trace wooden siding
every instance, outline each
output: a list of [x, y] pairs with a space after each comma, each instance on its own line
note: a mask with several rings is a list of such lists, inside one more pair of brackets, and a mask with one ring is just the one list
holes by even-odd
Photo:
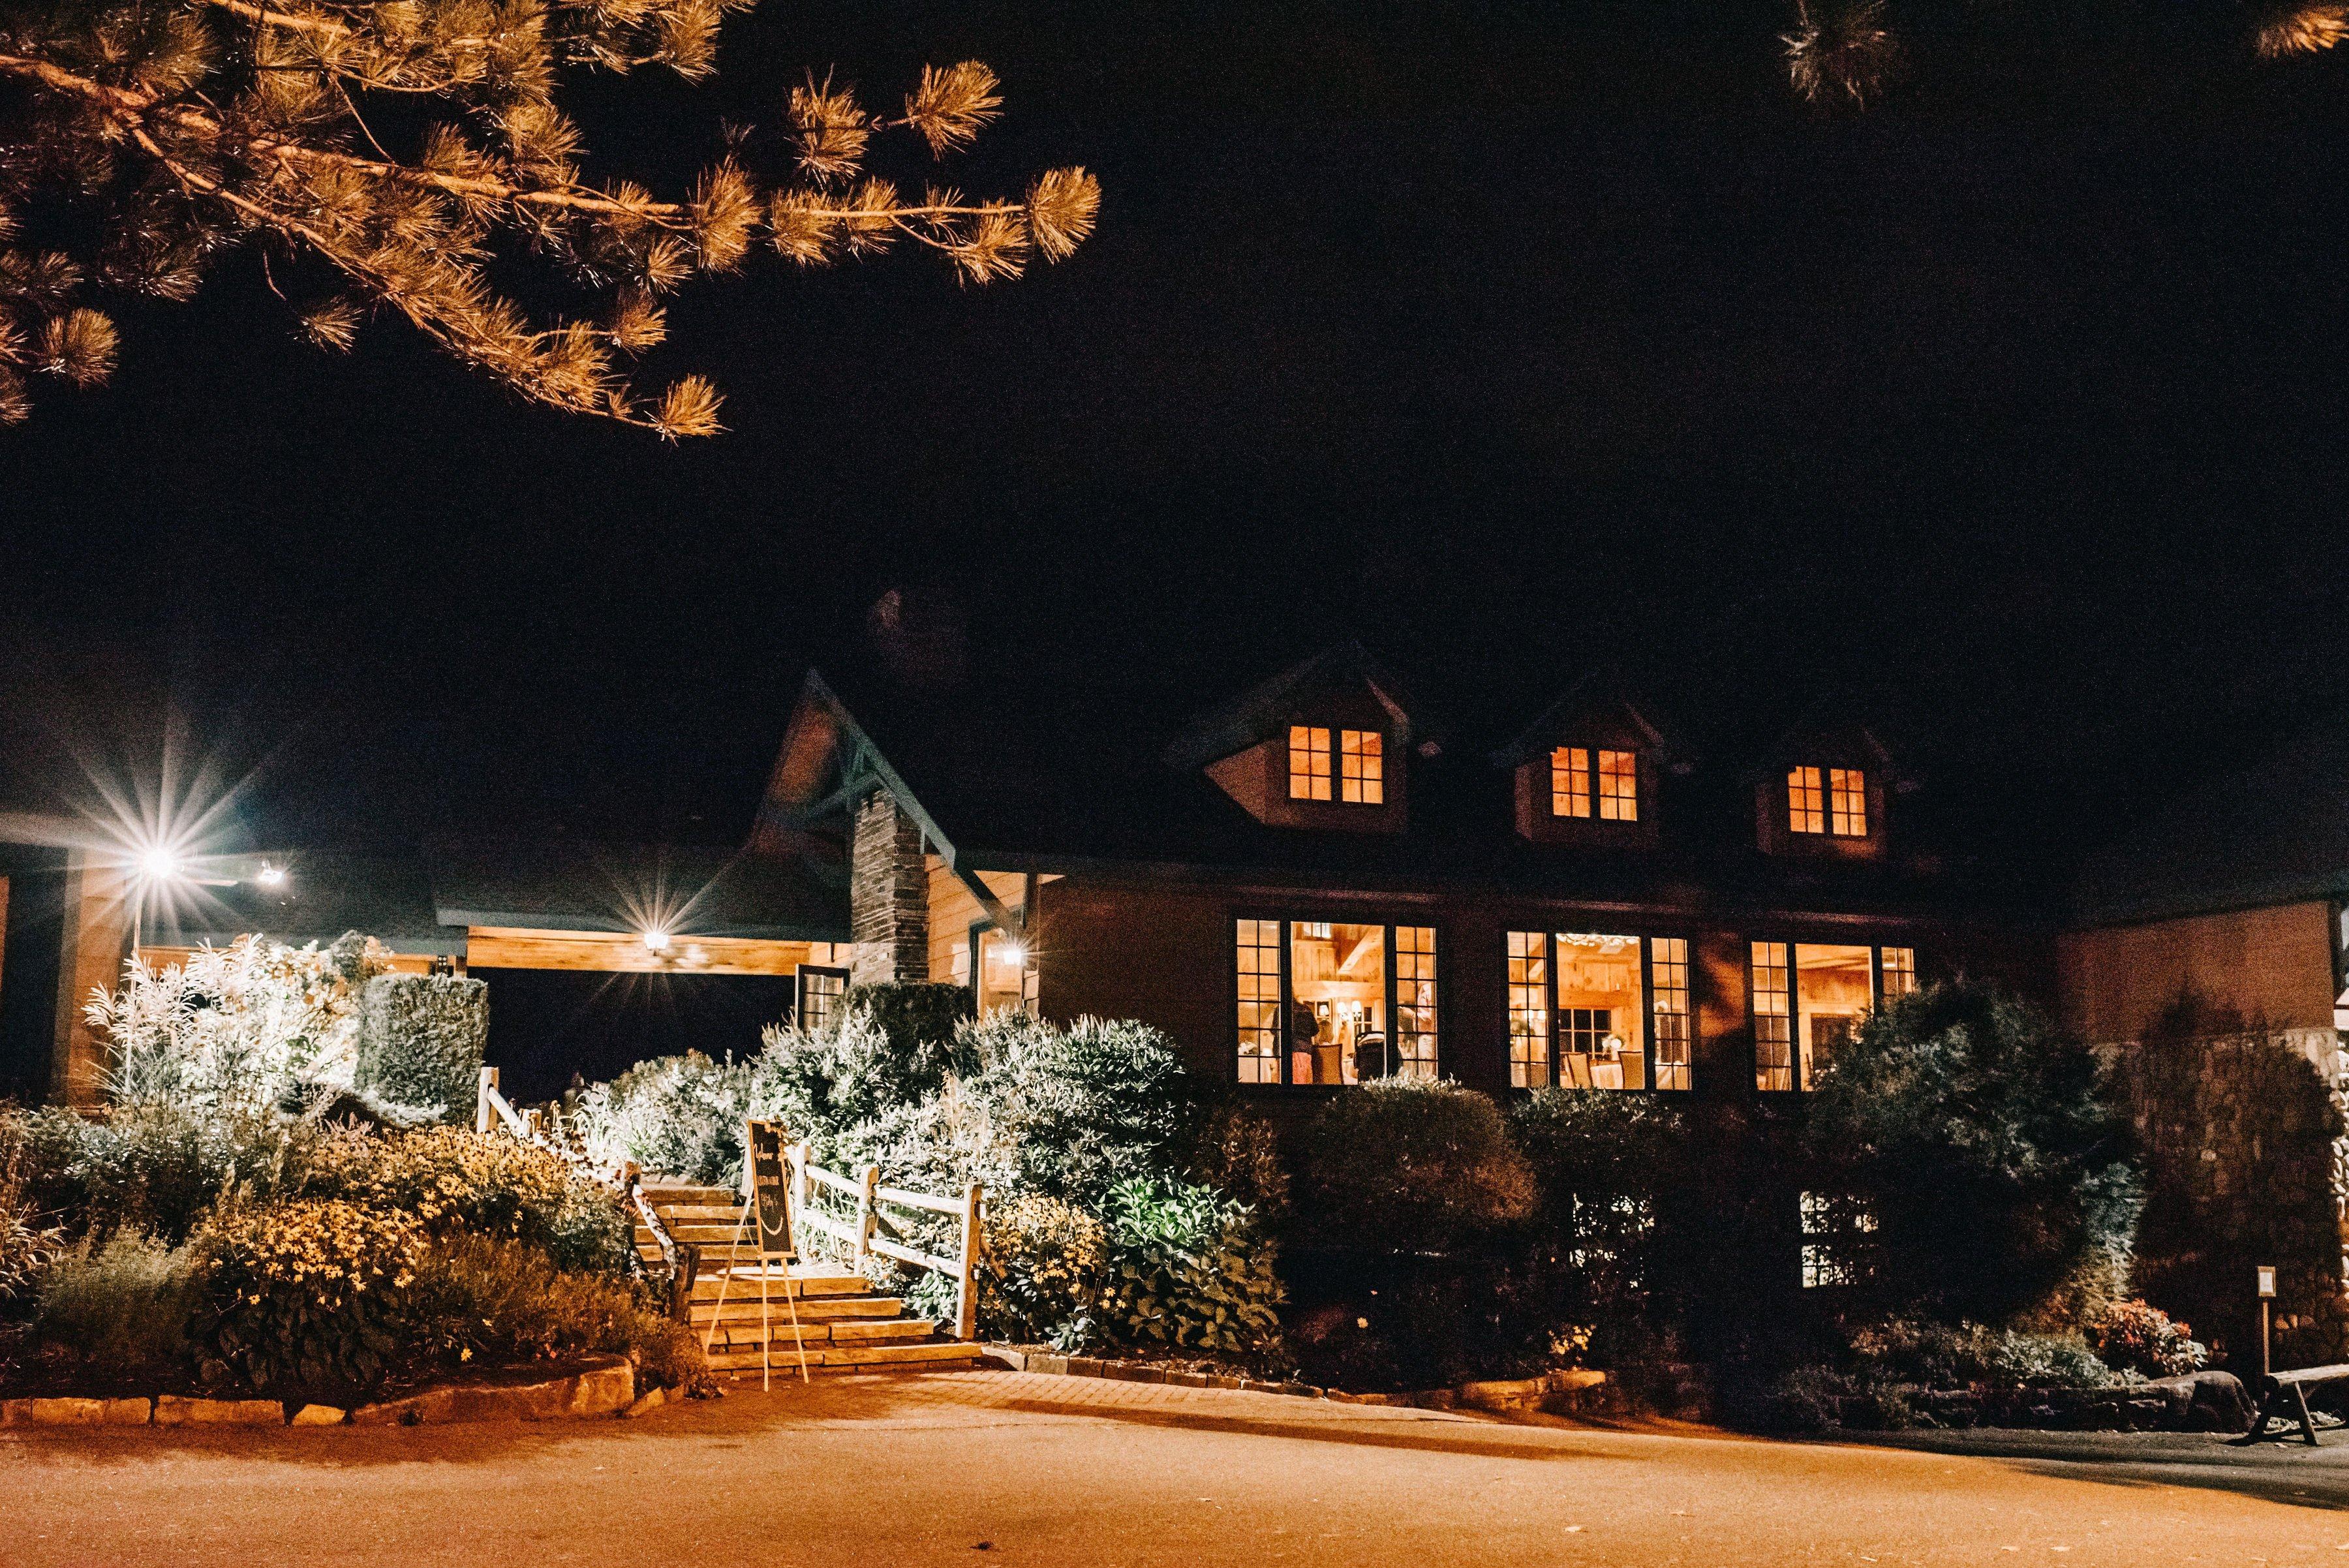
[[465, 962], [469, 969], [497, 968], [623, 972], [782, 976], [792, 974], [801, 963], [834, 963], [835, 944], [676, 935], [668, 951], [656, 955], [636, 934], [469, 927]]
[[[956, 957], [967, 945], [971, 926], [989, 919], [971, 891], [937, 855], [927, 857], [929, 909], [927, 979], [942, 983], [956, 979]], [[1016, 912], [1022, 908], [1026, 877], [1020, 873], [980, 871], [978, 877], [1000, 903]]]
[[2057, 939], [2056, 958], [2065, 1023], [2084, 1037], [2099, 1044], [2140, 1039], [2184, 1000], [2212, 1023], [2233, 1017], [2282, 1030], [2332, 1029], [2333, 999], [2331, 911], [2323, 902], [2310, 902], [2066, 933]]

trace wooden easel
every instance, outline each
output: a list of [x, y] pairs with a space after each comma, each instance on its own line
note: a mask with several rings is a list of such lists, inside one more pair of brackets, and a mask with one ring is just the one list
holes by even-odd
[[811, 1382], [803, 1335], [796, 1314], [796, 1291], [789, 1268], [796, 1259], [789, 1210], [789, 1181], [784, 1178], [783, 1137], [777, 1124], [754, 1120], [746, 1124], [745, 1192], [710, 1327], [703, 1341], [706, 1355], [722, 1322], [722, 1311], [736, 1260], [747, 1231], [757, 1238], [761, 1292], [762, 1392], [771, 1389], [771, 1333], [770, 1325], [769, 1269], [771, 1262], [781, 1264], [784, 1293], [802, 1381]]

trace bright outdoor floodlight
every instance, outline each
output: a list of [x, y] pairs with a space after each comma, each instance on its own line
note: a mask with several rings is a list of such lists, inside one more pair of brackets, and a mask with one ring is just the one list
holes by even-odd
[[184, 874], [184, 862], [177, 853], [167, 846], [156, 846], [143, 850], [139, 857], [138, 867], [140, 876], [150, 882], [163, 882], [175, 879]]
[[667, 931], [656, 928], [647, 929], [641, 933], [642, 943], [648, 951], [655, 954], [666, 953], [671, 946], [672, 937]]
[[255, 881], [264, 886], [274, 888], [283, 886], [288, 878], [285, 868], [264, 861], [255, 875]]

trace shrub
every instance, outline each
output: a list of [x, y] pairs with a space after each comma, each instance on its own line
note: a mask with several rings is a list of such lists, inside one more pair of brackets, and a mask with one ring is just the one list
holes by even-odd
[[988, 1121], [1009, 1166], [1009, 1185], [1044, 1192], [1099, 1213], [1111, 1189], [1129, 1179], [1171, 1168], [1195, 1142], [1201, 1111], [1172, 1043], [1160, 1031], [1135, 1022], [1082, 1018], [1065, 1029], [1006, 1010], [974, 1026], [967, 1038], [980, 1069], [962, 1088]]
[[1648, 1096], [1598, 1090], [1552, 1087], [1541, 1090], [1512, 1107], [1507, 1122], [1513, 1140], [1526, 1157], [1539, 1190], [1545, 1231], [1580, 1262], [1585, 1275], [1583, 1294], [1594, 1308], [1684, 1284], [1687, 1229], [1696, 1219], [1687, 1189], [1693, 1170], [1687, 1121], [1679, 1107]]
[[632, 1225], [613, 1192], [554, 1154], [499, 1133], [479, 1134], [468, 1127], [440, 1127], [392, 1134], [346, 1136], [322, 1147], [312, 1192], [411, 1215], [429, 1233], [442, 1234], [461, 1230], [485, 1236], [515, 1239], [543, 1248], [559, 1269], [628, 1273], [634, 1251]]
[[356, 960], [344, 947], [323, 953], [314, 944], [296, 949], [259, 937], [243, 937], [225, 949], [201, 948], [183, 963], [155, 971], [135, 957], [127, 963], [119, 991], [96, 993], [84, 1012], [112, 1051], [108, 1081], [111, 1098], [127, 1104], [168, 1100], [187, 1106], [270, 1106], [299, 1083], [350, 1080], [357, 1008], [353, 975], [381, 961], [380, 950], [362, 942]]
[[646, 1170], [694, 1182], [732, 1186], [740, 1182], [744, 1122], [750, 1111], [750, 1064], [718, 1061], [698, 1053], [642, 1062], [609, 1083], [589, 1086], [580, 1099], [574, 1121], [590, 1158], [611, 1168], [631, 1160]]
[[1108, 1333], [1125, 1343], [1239, 1355], [1259, 1352], [1277, 1340], [1282, 1289], [1274, 1268], [1272, 1245], [1257, 1232], [1247, 1210], [1202, 1185], [1133, 1178], [1113, 1189], [1108, 1198], [1109, 1289], [1102, 1317]]
[[22, 1123], [28, 1193], [37, 1209], [71, 1215], [74, 1230], [102, 1236], [124, 1226], [150, 1231], [170, 1245], [185, 1241], [209, 1209], [231, 1191], [256, 1202], [299, 1192], [325, 1131], [315, 1125], [244, 1104], [162, 1101], [118, 1106], [103, 1120], [92, 1121], [63, 1110], [38, 1111]]
[[1944, 1316], [2002, 1322], [2075, 1283], [2083, 1271], [2106, 1275], [2125, 1259], [2137, 1209], [2127, 1126], [2106, 1099], [2096, 1058], [2020, 1002], [1986, 987], [1941, 985], [1893, 1001], [1869, 1016], [1856, 1040], [1838, 1049], [1811, 1099], [1808, 1127], [1813, 1159], [1868, 1200], [1878, 1220], [1876, 1288], [1897, 1304], [1923, 1303]]
[[189, 1345], [189, 1327], [199, 1284], [190, 1248], [174, 1248], [139, 1231], [121, 1229], [101, 1241], [86, 1238], [60, 1254], [42, 1276], [33, 1329], [34, 1340], [114, 1375], [150, 1372], [184, 1363]]
[[360, 995], [354, 1088], [395, 1105], [440, 1107], [442, 1120], [470, 1119], [477, 1101], [488, 1026], [487, 987], [481, 981], [454, 975], [382, 973], [367, 981]]
[[238, 1384], [258, 1390], [367, 1390], [395, 1370], [405, 1342], [406, 1297], [424, 1252], [423, 1228], [408, 1215], [374, 1210], [343, 1199], [304, 1199], [259, 1207], [230, 1207], [215, 1216], [198, 1242], [203, 1271], [202, 1298], [191, 1325], [199, 1375], [208, 1385]]
[[1237, 1103], [1226, 1102], [1209, 1115], [1192, 1166], [1197, 1179], [1247, 1207], [1265, 1229], [1276, 1230], [1287, 1214], [1290, 1199], [1290, 1182], [1275, 1129], [1269, 1121]]
[[562, 1270], [543, 1249], [508, 1238], [460, 1233], [433, 1241], [419, 1262], [404, 1305], [409, 1351], [420, 1362], [460, 1365], [481, 1355], [503, 1360], [593, 1353], [626, 1354], [651, 1385], [690, 1388], [708, 1379], [708, 1366], [697, 1336], [687, 1325], [665, 1314], [631, 1285], [602, 1276]]
[[[943, 1064], [953, 1056], [958, 1032], [975, 1016], [975, 1001], [968, 987], [948, 983], [897, 982], [850, 986], [835, 1006], [839, 1015], [864, 1012], [905, 1061]], [[918, 1093], [933, 1092], [938, 1085], [936, 1078], [918, 1087]]]
[[2103, 1363], [2116, 1370], [2133, 1371], [2154, 1378], [2181, 1376], [2199, 1369], [2208, 1362], [2208, 1348], [2192, 1338], [2188, 1324], [2173, 1322], [2167, 1314], [2141, 1300], [2113, 1303], [2091, 1317], [2085, 1326], [2086, 1343]]
[[1508, 1138], [1500, 1113], [1488, 1097], [1447, 1082], [1391, 1078], [1365, 1085], [1327, 1103], [1309, 1129], [1305, 1178], [1315, 1226], [1323, 1238], [1339, 1244], [1376, 1250], [1441, 1251], [1517, 1223], [1532, 1214], [1537, 1197], [1533, 1172]]
[[2094, 1389], [2108, 1386], [2113, 1380], [2110, 1371], [2078, 1334], [2042, 1334], [2005, 1331], [1987, 1337], [1985, 1370], [1993, 1380], [2030, 1386], [2051, 1386]]
[[[812, 1033], [792, 1026], [771, 1026], [763, 1033], [764, 1050], [749, 1066], [748, 1114], [781, 1122], [792, 1136], [810, 1143], [820, 1164], [841, 1159], [846, 1137], [865, 1124], [919, 1103], [940, 1090], [950, 1075], [969, 1071], [975, 1065], [950, 1032], [943, 1041], [904, 1033], [912, 1027], [902, 1015], [895, 1021], [896, 1033], [867, 1006], [843, 1004], [833, 1023]], [[850, 996], [880, 995], [901, 1013], [915, 1012], [924, 1027], [936, 1027], [936, 1008], [916, 1008], [894, 998], [899, 991], [959, 990], [923, 986], [855, 988]]]
[[34, 1162], [26, 1142], [24, 1118], [5, 1107], [0, 1107], [0, 1309], [26, 1294], [57, 1251], [57, 1236], [54, 1229], [39, 1222], [33, 1203]]
[[1049, 1343], [1062, 1350], [1082, 1349], [1099, 1335], [1098, 1314], [1108, 1280], [1108, 1237], [1102, 1221], [1061, 1200], [1030, 1192], [988, 1206], [985, 1234], [985, 1256], [979, 1278], [978, 1313], [983, 1334], [1016, 1343]]

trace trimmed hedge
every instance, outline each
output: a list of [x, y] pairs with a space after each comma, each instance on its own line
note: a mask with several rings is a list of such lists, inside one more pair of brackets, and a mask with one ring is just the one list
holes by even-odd
[[361, 995], [355, 1087], [383, 1100], [403, 1106], [440, 1106], [442, 1120], [469, 1120], [478, 1095], [479, 1072], [484, 1058], [488, 1023], [487, 988], [482, 981], [458, 975], [379, 974], [367, 982]]

